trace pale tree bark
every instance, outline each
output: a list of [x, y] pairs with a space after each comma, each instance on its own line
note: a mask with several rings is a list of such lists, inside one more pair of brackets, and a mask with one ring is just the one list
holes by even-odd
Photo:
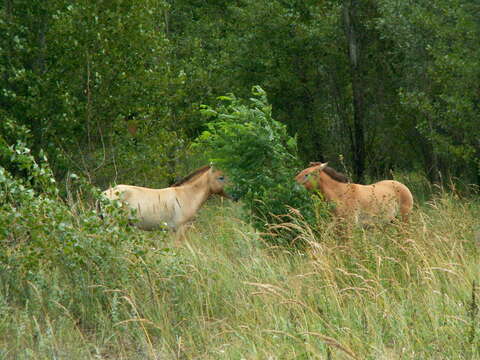
[[344, 23], [348, 46], [351, 74], [351, 79], [353, 102], [353, 140], [352, 144], [353, 170], [355, 181], [361, 183], [364, 181], [365, 163], [365, 136], [364, 132], [365, 112], [365, 88], [363, 85], [363, 80], [361, 69], [362, 66], [360, 58], [360, 44], [358, 31], [356, 21], [358, 17], [358, 3], [354, 0], [345, 0], [343, 8]]

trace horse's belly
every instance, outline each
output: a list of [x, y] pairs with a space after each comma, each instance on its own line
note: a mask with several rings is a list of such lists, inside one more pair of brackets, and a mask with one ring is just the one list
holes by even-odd
[[389, 222], [395, 218], [398, 212], [398, 206], [395, 204], [390, 204], [389, 206], [385, 206], [385, 204], [378, 204], [375, 208], [370, 207], [364, 208], [359, 211], [358, 222], [367, 225], [372, 224], [385, 223]]
[[390, 222], [393, 218], [392, 216], [388, 216], [380, 214], [375, 214], [363, 212], [361, 213], [360, 213], [358, 217], [357, 222], [359, 225], [370, 225], [386, 223]]
[[144, 219], [140, 219], [135, 222], [134, 223], [135, 226], [142, 230], [150, 231], [155, 230], [169, 230], [173, 228], [169, 226], [168, 227], [167, 223], [161, 224], [157, 222], [147, 221], [144, 220]]

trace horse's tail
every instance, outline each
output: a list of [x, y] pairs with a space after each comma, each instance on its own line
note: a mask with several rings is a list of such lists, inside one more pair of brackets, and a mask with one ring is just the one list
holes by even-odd
[[101, 204], [100, 201], [101, 200], [96, 200], [95, 205], [95, 209], [97, 214], [100, 219], [104, 220], [104, 217]]
[[[104, 214], [103, 212], [101, 199], [97, 199], [95, 202], [95, 209], [100, 219], [104, 220]], [[110, 188], [108, 189], [103, 191], [101, 195], [102, 196], [110, 199], [110, 196], [112, 192]]]
[[399, 209], [403, 222], [408, 222], [409, 218], [409, 214], [412, 210], [413, 206], [413, 202], [414, 202], [412, 193], [411, 192], [408, 188], [408, 187], [401, 183], [398, 183], [399, 191], [399, 204], [400, 208]]
[[[102, 201], [101, 198], [97, 198], [95, 202], [95, 209], [97, 214], [100, 219], [104, 220], [104, 214], [102, 205]], [[105, 191], [99, 196], [106, 196], [105, 193], [107, 191]]]

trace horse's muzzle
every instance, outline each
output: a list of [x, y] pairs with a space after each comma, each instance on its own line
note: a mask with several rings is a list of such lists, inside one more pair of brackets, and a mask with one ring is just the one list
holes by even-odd
[[216, 194], [222, 197], [226, 198], [230, 200], [233, 200], [232, 196], [224, 191], [223, 190], [219, 192]]
[[298, 191], [304, 190], [305, 188], [303, 184], [300, 185], [299, 183], [296, 183], [293, 185], [295, 190]]
[[219, 193], [219, 195], [228, 199], [232, 201], [237, 202], [239, 200], [239, 196], [235, 195], [233, 195], [224, 191], [223, 191]]

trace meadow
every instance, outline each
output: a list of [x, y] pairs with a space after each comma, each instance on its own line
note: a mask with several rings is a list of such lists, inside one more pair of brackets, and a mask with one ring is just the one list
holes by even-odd
[[[0, 6], [0, 360], [53, 359], [187, 360], [380, 359], [480, 359], [479, 291], [480, 211], [480, 50], [480, 0], [401, 1], [397, 0], [341, 1], [261, 0], [144, 0], [75, 1], [65, 0], [4, 0]], [[144, 232], [132, 226], [123, 208], [100, 197], [101, 191], [120, 184], [160, 189], [170, 186], [206, 164], [225, 173], [216, 179], [238, 203], [212, 198], [202, 208], [181, 245], [176, 247], [174, 235], [161, 231]], [[415, 196], [410, 223], [354, 229], [344, 233], [333, 225], [330, 206], [305, 191], [317, 178], [294, 179], [310, 162], [321, 162], [346, 175], [351, 183], [368, 184], [382, 180], [400, 180]], [[146, 198], [155, 211], [177, 209], [188, 217], [195, 201], [206, 198], [200, 192], [182, 197]], [[378, 187], [366, 199], [386, 201], [388, 192]], [[349, 200], [363, 191], [335, 191], [330, 192]], [[180, 225], [179, 217], [160, 219], [160, 226]], [[387, 207], [377, 206], [385, 216]]]
[[[262, 235], [240, 219], [243, 210], [239, 204], [218, 200], [210, 200], [188, 232], [186, 242], [175, 248], [171, 236], [162, 232], [142, 232], [120, 223], [115, 219], [102, 221], [88, 217], [93, 213], [81, 200], [72, 198], [63, 211], [73, 212], [72, 232], [83, 234], [78, 242], [92, 241], [90, 245], [75, 245], [81, 250], [74, 258], [65, 249], [58, 257], [45, 242], [34, 266], [24, 261], [28, 256], [12, 244], [2, 255], [11, 259], [3, 262], [0, 298], [0, 359], [479, 359], [478, 290], [480, 231], [480, 203], [474, 197], [463, 197], [455, 192], [438, 191], [427, 200], [417, 202], [410, 224], [355, 230], [349, 237], [339, 237], [327, 219], [315, 229], [308, 226], [293, 212], [290, 226], [296, 228], [306, 246], [302, 249], [272, 246], [262, 240]], [[16, 240], [30, 236], [35, 229], [21, 230], [26, 218], [16, 220]], [[51, 222], [52, 213], [36, 213], [34, 223], [39, 224]], [[55, 232], [49, 231], [43, 237], [54, 243]]]

